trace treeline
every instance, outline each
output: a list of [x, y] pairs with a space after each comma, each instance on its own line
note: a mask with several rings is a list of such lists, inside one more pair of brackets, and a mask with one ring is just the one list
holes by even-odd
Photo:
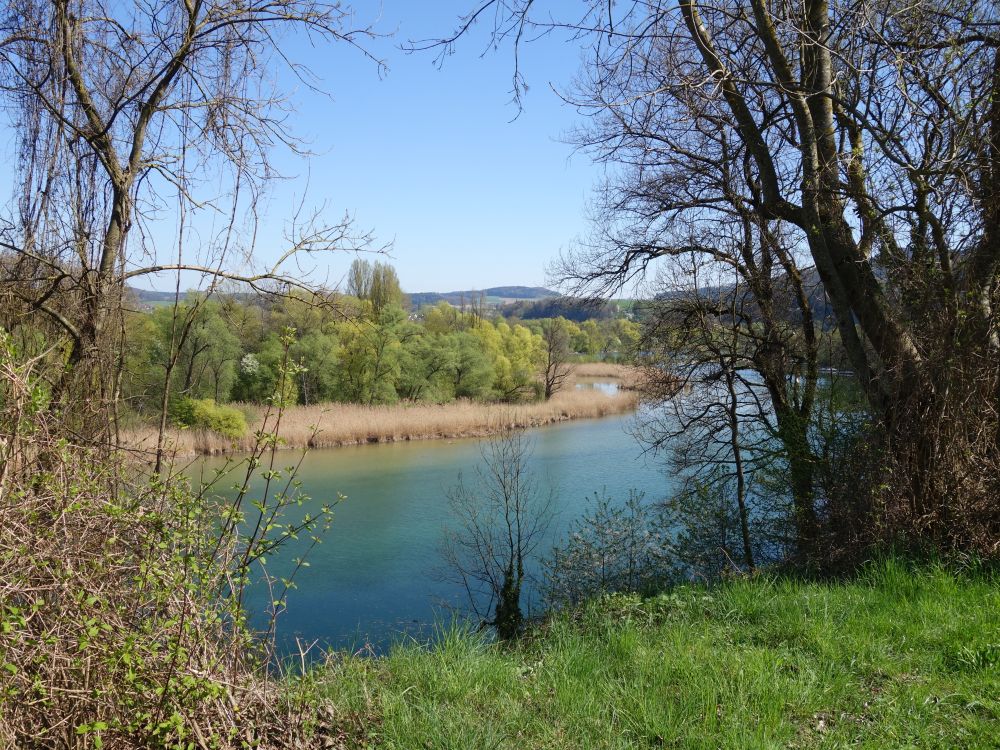
[[[417, 313], [408, 313], [392, 268], [381, 264], [362, 264], [352, 271], [348, 286], [356, 294], [331, 294], [322, 298], [295, 296], [249, 299], [244, 295], [207, 296], [191, 293], [179, 304], [132, 312], [127, 320], [129, 346], [126, 356], [124, 393], [127, 405], [138, 415], [153, 416], [162, 408], [165, 389], [172, 400], [209, 399], [220, 404], [228, 402], [267, 403], [284, 381], [283, 401], [305, 405], [333, 401], [374, 405], [410, 401], [442, 403], [462, 398], [486, 401], [518, 402], [541, 398], [545, 393], [545, 372], [552, 360], [620, 358], [638, 339], [638, 327], [626, 319], [589, 320], [580, 325], [563, 319], [514, 322], [499, 316], [487, 318], [478, 312], [463, 312], [443, 302]], [[283, 368], [295, 373], [282, 379]]]
[[538, 300], [521, 300], [509, 303], [502, 307], [502, 313], [508, 317], [524, 319], [539, 319], [561, 317], [574, 322], [581, 323], [591, 320], [609, 320], [620, 316], [617, 308], [607, 300], [592, 300], [569, 297], [555, 297]]

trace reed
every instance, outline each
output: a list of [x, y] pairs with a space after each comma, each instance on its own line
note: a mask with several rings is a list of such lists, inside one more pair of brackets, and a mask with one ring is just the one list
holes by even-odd
[[628, 379], [634, 372], [636, 368], [632, 366], [610, 362], [581, 362], [572, 364], [572, 374], [574, 378], [599, 378], [603, 379], [612, 378], [618, 380]]
[[608, 362], [584, 362], [573, 364], [572, 376], [574, 381], [613, 380], [619, 383], [619, 388], [626, 390], [634, 390], [638, 388], [642, 374], [642, 369], [634, 366]]
[[[478, 437], [495, 433], [501, 426], [535, 427], [572, 419], [595, 418], [628, 412], [637, 406], [638, 395], [630, 391], [609, 395], [598, 390], [567, 388], [548, 401], [518, 405], [485, 403], [463, 400], [440, 405], [428, 404], [400, 404], [388, 406], [370, 406], [334, 403], [292, 407], [285, 412], [278, 432], [284, 447], [290, 448], [343, 446], [354, 444], [444, 438]], [[252, 434], [262, 427], [262, 416], [251, 407], [246, 407], [253, 415], [249, 434], [235, 441], [208, 430], [170, 430], [168, 437], [169, 445], [176, 456], [209, 455], [249, 451], [255, 440]], [[156, 444], [155, 427], [140, 426], [123, 432], [123, 443], [136, 451], [152, 451]]]

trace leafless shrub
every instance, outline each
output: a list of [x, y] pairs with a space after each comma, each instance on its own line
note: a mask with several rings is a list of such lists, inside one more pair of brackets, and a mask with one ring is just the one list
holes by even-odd
[[474, 482], [470, 485], [462, 478], [448, 493], [454, 521], [446, 533], [443, 551], [447, 567], [445, 575], [453, 578], [465, 588], [470, 607], [483, 624], [494, 627], [499, 638], [509, 641], [521, 632], [525, 614], [522, 597], [531, 575], [528, 569], [540, 542], [552, 520], [552, 493], [540, 489], [528, 464], [532, 448], [530, 441], [519, 428], [511, 427], [506, 419], [497, 434], [483, 442], [481, 450], [482, 462]]
[[[123, 456], [69, 442], [51, 427], [46, 389], [32, 371], [37, 362], [20, 360], [6, 333], [0, 341], [0, 675], [0, 747], [83, 748], [286, 746], [307, 730], [323, 732], [323, 721], [268, 668], [269, 644], [249, 631], [240, 599], [259, 560], [280, 546], [284, 533], [272, 531], [285, 504], [296, 501], [289, 473], [275, 465], [271, 439], [263, 435], [241, 491], [231, 505], [216, 504], [175, 475], [167, 482], [141, 472]], [[267, 466], [272, 499], [259, 502], [257, 531], [246, 484], [259, 465]], [[285, 528], [296, 533], [317, 533], [329, 517], [320, 511], [317, 522]]]
[[870, 471], [873, 508], [880, 536], [888, 542], [931, 546], [944, 551], [960, 551], [995, 558], [1000, 554], [1000, 370], [996, 361], [978, 359], [972, 351], [950, 348], [931, 356], [935, 371], [917, 390], [901, 400], [891, 430], [877, 424], [870, 434], [874, 445], [864, 447], [862, 455], [876, 455], [879, 463]]

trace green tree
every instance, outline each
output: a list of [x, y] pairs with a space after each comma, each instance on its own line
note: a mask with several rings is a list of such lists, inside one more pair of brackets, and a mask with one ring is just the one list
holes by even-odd
[[399, 397], [395, 387], [400, 373], [401, 356], [400, 328], [406, 317], [399, 307], [391, 306], [383, 309], [377, 319], [364, 319], [338, 324], [338, 335], [340, 346], [338, 355], [339, 395], [342, 400], [369, 405], [395, 403]]
[[454, 373], [459, 355], [454, 336], [440, 333], [430, 333], [422, 330], [411, 335], [404, 337], [401, 354], [401, 363], [397, 391], [401, 398], [412, 400], [424, 400], [443, 402], [451, 400], [455, 395]]
[[522, 325], [511, 326], [501, 318], [493, 322], [484, 321], [470, 330], [482, 343], [484, 349], [490, 358], [493, 371], [493, 389], [494, 397], [504, 401], [515, 401], [522, 400], [534, 394], [538, 373], [542, 364], [544, 347], [541, 338]]
[[151, 315], [141, 312], [133, 312], [125, 316], [126, 334], [129, 345], [125, 352], [122, 387], [122, 397], [125, 404], [139, 414], [145, 416], [152, 416], [160, 406], [164, 384], [163, 366], [166, 344], [163, 339], [162, 332]]
[[[283, 376], [282, 371], [288, 357], [283, 339], [287, 338], [287, 333], [271, 333], [264, 341], [258, 352], [248, 352], [243, 354], [239, 361], [237, 375], [230, 395], [233, 401], [260, 403], [271, 403], [278, 399], [285, 405], [297, 403], [298, 399], [298, 378]], [[279, 385], [284, 387], [279, 393]]]
[[391, 265], [377, 261], [373, 263], [365, 259], [356, 258], [350, 266], [346, 281], [347, 293], [370, 303], [373, 317], [378, 318], [384, 309], [394, 305], [402, 308], [406, 306], [406, 299], [401, 289], [397, 273]]
[[297, 339], [289, 348], [289, 356], [299, 365], [298, 382], [298, 393], [301, 403], [307, 405], [334, 400], [337, 390], [337, 368], [339, 364], [337, 358], [339, 343], [330, 326], [325, 326], [332, 331], [328, 333], [321, 329], [309, 331]]
[[453, 389], [456, 397], [483, 400], [490, 398], [493, 392], [494, 372], [491, 359], [480, 338], [469, 332], [458, 332], [450, 336], [451, 345], [456, 352], [452, 371]]
[[432, 307], [424, 309], [424, 326], [430, 333], [450, 333], [455, 332], [463, 328], [461, 314], [457, 309], [446, 302], [442, 301]]
[[176, 364], [178, 379], [175, 383], [179, 395], [194, 398], [210, 398], [219, 401], [227, 397], [234, 381], [237, 362], [241, 352], [241, 343], [232, 332], [229, 324], [222, 318], [220, 305], [213, 300], [200, 300], [190, 299], [174, 308], [165, 306], [157, 309], [152, 316], [161, 338], [161, 351], [165, 351], [170, 345], [171, 332], [174, 328], [174, 319], [192, 315], [193, 319], [184, 336], [179, 340]]

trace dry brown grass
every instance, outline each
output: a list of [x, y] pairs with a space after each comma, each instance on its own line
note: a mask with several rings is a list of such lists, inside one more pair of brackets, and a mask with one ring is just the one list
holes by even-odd
[[639, 369], [633, 366], [607, 362], [587, 362], [574, 364], [572, 374], [575, 379], [583, 380], [592, 379], [600, 379], [604, 380], [611, 379], [619, 381], [625, 387], [634, 382], [638, 375]]
[[[365, 443], [444, 438], [476, 437], [492, 434], [504, 423], [525, 427], [534, 427], [572, 419], [601, 417], [628, 412], [636, 407], [638, 396], [631, 391], [610, 395], [597, 390], [566, 388], [547, 402], [513, 405], [459, 401], [441, 405], [425, 404], [401, 404], [390, 406], [368, 406], [338, 403], [288, 408], [283, 416], [278, 432], [286, 448], [329, 447]], [[234, 441], [207, 430], [172, 430], [169, 436], [170, 447], [180, 456], [249, 451], [255, 441], [252, 433], [261, 426], [259, 417], [251, 422], [251, 434]], [[147, 450], [155, 449], [156, 437], [154, 427], [140, 427], [122, 434], [124, 442], [132, 448]]]

